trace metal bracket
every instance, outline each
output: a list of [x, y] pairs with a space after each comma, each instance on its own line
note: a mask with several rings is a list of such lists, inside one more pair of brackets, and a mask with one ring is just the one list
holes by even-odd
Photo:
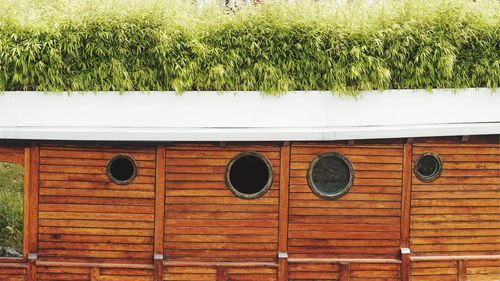
[[38, 258], [38, 254], [36, 253], [28, 253], [28, 260], [32, 261], [30, 260], [32, 260], [36, 261]]
[[278, 252], [278, 258], [281, 259], [288, 259], [288, 253], [286, 252]]

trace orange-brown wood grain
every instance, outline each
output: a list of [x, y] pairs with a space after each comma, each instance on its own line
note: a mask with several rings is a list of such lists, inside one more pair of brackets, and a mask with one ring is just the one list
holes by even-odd
[[[399, 144], [374, 146], [319, 143], [292, 143], [291, 154], [290, 187], [290, 206], [288, 242], [288, 254], [292, 258], [399, 258], [401, 225], [401, 197], [403, 181], [402, 177], [403, 167], [403, 146]], [[307, 171], [311, 162], [319, 153], [334, 152], [343, 154], [352, 163], [354, 171], [354, 178], [353, 185], [348, 193], [341, 197], [334, 200], [326, 200], [315, 195], [307, 184]]]
[[[175, 144], [167, 146], [166, 153], [166, 200], [164, 253], [168, 260], [175, 261], [250, 262], [276, 262], [278, 249], [279, 221], [279, 205], [280, 167], [281, 147], [276, 145], [263, 146], [241, 145], [228, 145], [223, 147], [206, 144]], [[225, 169], [230, 160], [242, 151], [254, 151], [262, 154], [271, 163], [274, 175], [271, 187], [263, 196], [255, 199], [244, 199], [236, 197], [225, 184]]]
[[288, 264], [287, 260], [288, 254], [288, 238], [289, 206], [289, 182], [290, 160], [290, 143], [286, 142], [281, 148], [281, 153], [280, 157], [281, 161], [280, 166], [280, 184], [279, 214], [279, 234], [278, 257], [278, 281], [286, 281], [288, 277]]
[[25, 263], [4, 263], [0, 260], [0, 280], [11, 281], [25, 281], [26, 279], [27, 271], [27, 267]]
[[[156, 151], [154, 147], [86, 146], [57, 146], [43, 145], [40, 149], [40, 155], [39, 240], [38, 259], [44, 261], [110, 263], [152, 263], [154, 251], [155, 223], [155, 181]], [[137, 161], [137, 175], [129, 185], [118, 185], [111, 182], [106, 173], [106, 166], [109, 160], [117, 154], [127, 154]], [[90, 159], [95, 162], [82, 161]]]
[[[0, 280], [152, 281], [156, 280], [188, 281], [249, 280], [282, 281], [286, 280], [413, 281], [494, 281], [500, 274], [500, 219], [500, 145], [496, 139], [471, 137], [467, 142], [461, 142], [461, 138], [437, 138], [415, 139], [410, 143], [393, 140], [342, 142], [244, 143], [228, 143], [221, 145], [202, 143], [176, 143], [167, 145], [115, 144], [48, 144], [16, 147], [10, 146], [0, 147], [0, 159], [25, 166], [25, 257], [21, 259], [0, 258]], [[271, 164], [274, 174], [272, 186], [260, 199], [239, 199], [227, 188], [224, 179], [227, 163], [242, 151], [255, 151], [265, 156]], [[324, 151], [344, 154], [352, 163], [354, 170], [354, 184], [347, 194], [335, 200], [326, 200], [318, 197], [309, 188], [306, 176], [311, 160]], [[138, 168], [137, 176], [129, 185], [117, 185], [109, 180], [106, 171], [107, 161], [116, 154], [128, 154], [136, 160]], [[438, 153], [444, 162], [441, 177], [425, 184], [413, 175], [412, 165], [418, 155], [429, 151]], [[402, 248], [410, 248], [411, 252], [400, 253]]]
[[165, 210], [165, 175], [166, 171], [165, 154], [166, 150], [164, 145], [158, 145], [156, 148], [156, 167], [155, 190], [155, 223], [154, 246], [154, 250], [155, 280], [158, 281], [163, 280], [163, 266], [164, 232]]
[[413, 253], [420, 256], [493, 255], [500, 254], [500, 220], [498, 216], [500, 209], [500, 150], [499, 144], [479, 144], [475, 143], [451, 144], [444, 146], [438, 143], [432, 145], [415, 143], [413, 149], [413, 160], [422, 153], [427, 152], [438, 153], [443, 162], [443, 170], [440, 177], [433, 182], [425, 183], [412, 176], [411, 213], [411, 248]]

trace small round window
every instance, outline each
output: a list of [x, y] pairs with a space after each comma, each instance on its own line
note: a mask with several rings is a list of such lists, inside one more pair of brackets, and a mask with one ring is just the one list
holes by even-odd
[[110, 180], [117, 184], [126, 184], [132, 181], [136, 175], [137, 171], [137, 167], [134, 159], [127, 155], [116, 155], [108, 162], [107, 169], [107, 173]]
[[437, 154], [430, 152], [419, 155], [414, 164], [414, 172], [416, 177], [420, 180], [425, 182], [429, 182], [433, 181], [439, 177], [441, 173], [442, 169], [442, 162], [440, 158]]
[[229, 163], [226, 170], [226, 183], [230, 190], [238, 197], [247, 199], [256, 198], [264, 194], [268, 190], [272, 183], [273, 174], [271, 166], [268, 160], [260, 154], [253, 152], [243, 152], [232, 159]]
[[311, 163], [308, 172], [308, 182], [310, 187], [314, 193], [323, 198], [330, 199], [338, 198], [348, 192], [353, 182], [354, 174], [352, 166], [349, 160], [343, 155], [336, 153], [324, 153], [316, 157]]

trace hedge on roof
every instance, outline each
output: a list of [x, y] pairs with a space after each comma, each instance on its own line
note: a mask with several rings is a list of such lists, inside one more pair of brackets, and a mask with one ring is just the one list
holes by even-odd
[[54, 0], [0, 0], [0, 6], [4, 8], [0, 18], [0, 90], [76, 91], [81, 90], [103, 91], [112, 90], [174, 90], [180, 92], [188, 90], [259, 90], [274, 93], [292, 90], [328, 90], [353, 92], [373, 89], [498, 87], [500, 79], [500, 1], [431, 0], [387, 1], [370, 6], [353, 1], [351, 5], [339, 5], [326, 1], [306, 2], [300, 1], [296, 4], [285, 4], [270, 0], [256, 7], [251, 6], [235, 12], [223, 12], [215, 5], [200, 11], [195, 6], [172, 0], [94, 0], [90, 1]]

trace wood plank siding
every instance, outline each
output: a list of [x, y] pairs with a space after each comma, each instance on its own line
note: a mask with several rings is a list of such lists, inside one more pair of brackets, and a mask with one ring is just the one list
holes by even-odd
[[8, 263], [10, 264], [0, 262], [0, 280], [5, 281], [25, 281], [26, 279], [27, 273], [27, 269], [26, 265], [21, 264], [17, 263]]
[[497, 145], [488, 145], [460, 144], [442, 146], [435, 144], [415, 144], [413, 148], [413, 155], [414, 159], [423, 152], [434, 152], [441, 156], [443, 163], [443, 171], [440, 177], [431, 183], [424, 183], [413, 177], [412, 182], [412, 207], [410, 239], [412, 252], [416, 255], [500, 255], [500, 150]]
[[[38, 255], [40, 260], [55, 261], [90, 262], [108, 263], [112, 262], [123, 263], [149, 263], [152, 258], [154, 219], [155, 148], [76, 147], [42, 146], [40, 150], [40, 185], [39, 208], [39, 246]], [[117, 185], [111, 182], [106, 175], [107, 161], [117, 153], [129, 155], [137, 161], [137, 176], [131, 185]]]
[[[279, 197], [280, 146], [235, 146], [219, 147], [211, 145], [174, 145], [167, 148], [166, 158], [165, 239], [165, 256], [170, 261], [269, 262], [276, 261], [276, 255], [278, 247], [278, 219]], [[236, 197], [225, 185], [225, 173], [226, 167], [230, 160], [242, 151], [254, 151], [260, 153], [270, 161], [274, 173], [273, 182], [270, 188], [262, 197], [255, 199], [244, 199]]]
[[[288, 250], [290, 258], [397, 258], [400, 250], [400, 229], [403, 145], [384, 145], [362, 146], [355, 145], [293, 144], [291, 152], [289, 236]], [[311, 190], [307, 181], [307, 171], [312, 160], [319, 154], [327, 152], [336, 152], [345, 156], [352, 164], [354, 171], [354, 181], [349, 193], [335, 200], [326, 200], [315, 195]]]
[[[500, 151], [499, 136], [471, 137], [467, 139], [451, 138], [401, 139], [341, 142], [181, 143], [156, 144], [116, 143], [58, 143], [0, 144], [0, 161], [19, 164], [25, 168], [24, 252], [21, 258], [0, 258], [0, 281], [61, 281], [65, 280], [92, 281], [409, 281], [500, 281]], [[225, 176], [228, 163], [241, 152], [257, 152], [269, 161], [273, 176], [271, 186], [262, 196], [252, 199], [239, 198], [227, 187]], [[325, 199], [312, 192], [307, 179], [309, 165], [318, 155], [329, 152], [340, 153], [352, 163], [354, 178], [349, 192], [339, 198]], [[108, 178], [107, 163], [118, 154], [131, 156], [137, 164], [137, 174], [129, 184], [118, 184]], [[439, 155], [443, 169], [438, 179], [426, 183], [416, 177], [413, 168], [416, 158], [427, 151]]]

